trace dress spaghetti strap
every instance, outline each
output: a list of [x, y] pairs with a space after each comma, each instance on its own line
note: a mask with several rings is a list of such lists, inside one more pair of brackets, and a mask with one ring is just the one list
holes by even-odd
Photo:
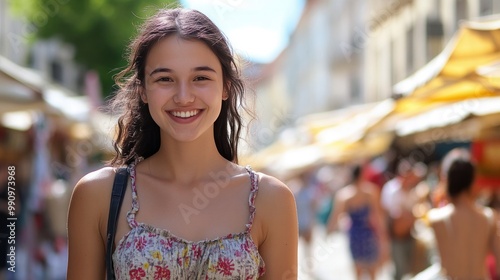
[[252, 170], [250, 166], [246, 166], [246, 169], [249, 174], [251, 182], [251, 190], [249, 196], [249, 204], [250, 214], [249, 221], [246, 225], [246, 232], [250, 232], [252, 227], [255, 215], [256, 208], [255, 207], [255, 200], [258, 190], [258, 177], [257, 173]]
[[132, 203], [132, 208], [128, 211], [127, 216], [127, 221], [131, 229], [132, 228], [136, 228], [138, 224], [135, 218], [137, 211], [138, 213], [139, 207], [139, 203], [137, 194], [136, 183], [136, 171], [135, 169], [137, 162], [133, 162], [135, 163], [130, 164], [128, 168], [129, 168], [129, 171], [131, 183]]

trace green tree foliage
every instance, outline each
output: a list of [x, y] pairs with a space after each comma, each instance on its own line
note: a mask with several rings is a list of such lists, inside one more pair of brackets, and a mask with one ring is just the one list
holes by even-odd
[[52, 0], [11, 0], [11, 6], [16, 14], [26, 19], [28, 23], [24, 36], [32, 35], [36, 38], [48, 38], [55, 37], [75, 47], [75, 60], [86, 68], [95, 70], [99, 73], [103, 90], [103, 95], [107, 96], [112, 93], [114, 81], [113, 76], [126, 66], [126, 47], [131, 39], [135, 34], [138, 26], [159, 7], [175, 6], [177, 2], [173, 0]]

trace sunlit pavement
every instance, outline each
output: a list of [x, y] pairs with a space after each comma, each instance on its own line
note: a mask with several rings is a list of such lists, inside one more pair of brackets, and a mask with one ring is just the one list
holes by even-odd
[[[326, 236], [323, 228], [316, 227], [313, 237], [313, 243], [310, 249], [310, 259], [309, 264], [306, 258], [305, 244], [301, 239], [299, 242], [299, 280], [356, 280], [354, 269], [348, 246], [348, 239], [344, 232], [339, 232]], [[391, 280], [391, 268], [390, 264], [381, 269], [378, 273], [377, 280]]]

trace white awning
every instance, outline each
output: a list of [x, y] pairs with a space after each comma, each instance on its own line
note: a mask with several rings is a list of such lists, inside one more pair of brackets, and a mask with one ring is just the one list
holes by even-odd
[[428, 130], [434, 128], [438, 128], [447, 126], [458, 123], [472, 116], [484, 116], [492, 114], [500, 113], [500, 97], [492, 97], [490, 98], [484, 98], [470, 99], [454, 103], [439, 107], [406, 119], [399, 121], [396, 125], [396, 134], [399, 136], [404, 136]]
[[61, 115], [73, 121], [81, 122], [87, 120], [91, 109], [87, 96], [78, 95], [68, 89], [51, 82], [46, 79], [39, 73], [34, 70], [20, 66], [4, 57], [0, 56], [0, 113], [28, 110], [37, 110], [47, 111]]

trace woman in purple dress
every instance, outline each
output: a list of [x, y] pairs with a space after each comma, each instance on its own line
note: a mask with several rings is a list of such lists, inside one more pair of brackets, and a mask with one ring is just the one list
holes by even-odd
[[342, 214], [347, 214], [350, 219], [350, 226], [347, 232], [349, 239], [349, 247], [355, 266], [357, 279], [361, 279], [364, 272], [369, 274], [370, 279], [375, 279], [376, 272], [380, 257], [380, 237], [384, 236], [382, 231], [383, 227], [382, 218], [376, 194], [370, 187], [368, 183], [364, 182], [361, 175], [361, 166], [355, 166], [352, 173], [353, 182], [340, 190], [336, 193], [333, 213], [328, 223], [327, 229], [329, 233], [333, 231], [337, 228], [339, 219]]

